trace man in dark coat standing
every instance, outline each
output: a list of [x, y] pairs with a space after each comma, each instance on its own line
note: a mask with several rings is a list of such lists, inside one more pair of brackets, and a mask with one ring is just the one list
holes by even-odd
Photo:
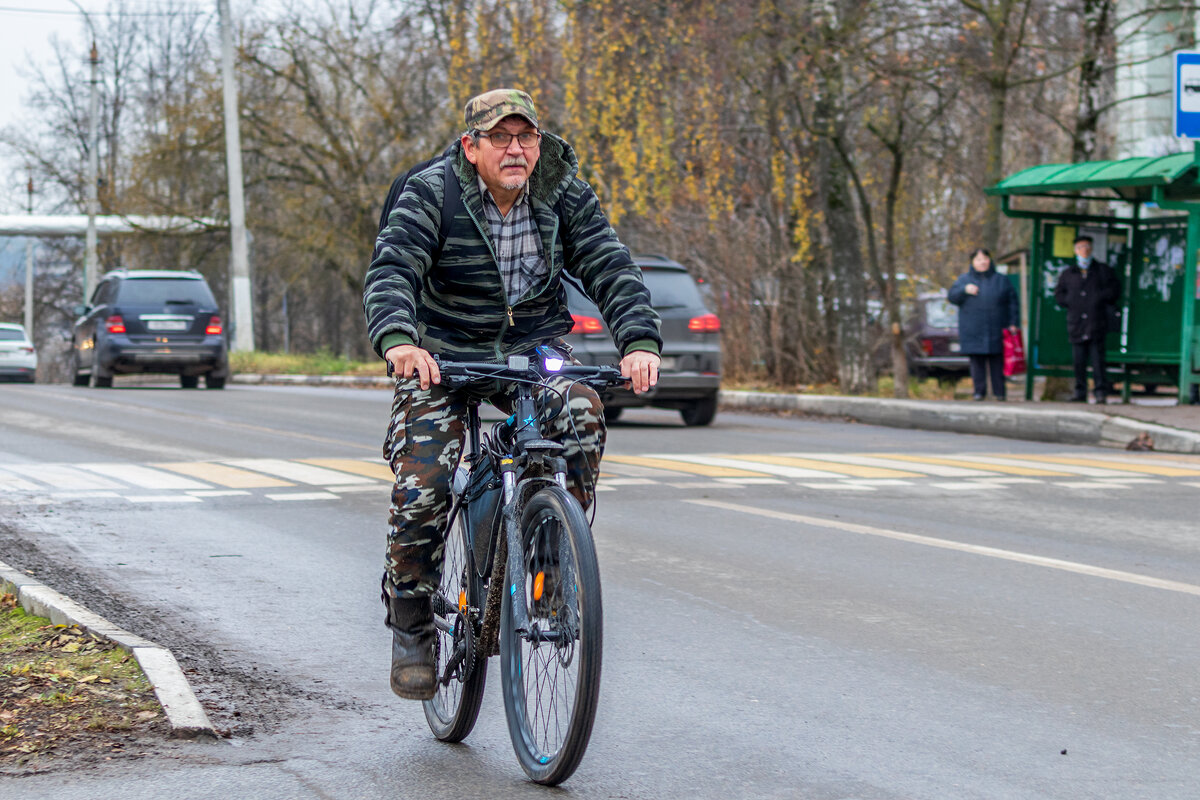
[[1055, 299], [1058, 305], [1066, 309], [1068, 337], [1072, 345], [1075, 387], [1071, 402], [1085, 402], [1087, 398], [1087, 365], [1091, 362], [1093, 373], [1093, 385], [1096, 401], [1104, 404], [1109, 390], [1106, 371], [1105, 338], [1108, 331], [1108, 316], [1111, 307], [1115, 306], [1120, 296], [1120, 283], [1114, 270], [1108, 265], [1092, 259], [1093, 239], [1087, 236], [1078, 236], [1073, 244], [1077, 261], [1061, 273], [1055, 291]]
[[1003, 333], [1006, 328], [1014, 333], [1019, 332], [1020, 310], [1019, 298], [1008, 278], [997, 271], [988, 250], [979, 247], [971, 253], [971, 267], [957, 279], [948, 292], [947, 301], [959, 306], [958, 331], [961, 353], [968, 355], [975, 400], [983, 401], [986, 396], [987, 380], [990, 374], [994, 398], [999, 401], [1006, 400], [1006, 385], [1003, 370]]

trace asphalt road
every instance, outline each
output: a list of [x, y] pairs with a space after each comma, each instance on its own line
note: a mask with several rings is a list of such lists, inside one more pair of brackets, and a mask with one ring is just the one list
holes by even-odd
[[[583, 798], [1194, 798], [1200, 774], [1200, 558], [1195, 519], [1200, 460], [768, 416], [721, 414], [710, 429], [683, 428], [674, 412], [630, 411], [612, 428], [595, 529], [604, 584], [605, 658], [600, 711], [587, 757], [561, 792]], [[57, 386], [0, 386], [0, 556], [132, 631], [172, 647], [227, 740], [219, 743], [163, 743], [141, 758], [0, 781], [0, 798], [434, 798], [543, 796], [548, 790], [526, 783], [508, 742], [501, 700], [492, 683], [476, 730], [462, 747], [433, 741], [418, 705], [393, 698], [385, 684], [389, 642], [378, 597], [388, 490], [378, 476], [380, 439], [391, 397], [381, 391], [235, 386], [221, 392], [179, 390], [165, 387], [103, 390]]]

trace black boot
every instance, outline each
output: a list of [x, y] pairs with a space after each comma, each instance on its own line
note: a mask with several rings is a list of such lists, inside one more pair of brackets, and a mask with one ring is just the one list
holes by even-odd
[[406, 699], [426, 700], [434, 698], [437, 689], [435, 644], [436, 632], [429, 598], [392, 598], [385, 588], [384, 597], [389, 612], [384, 622], [393, 632], [392, 658], [390, 674], [390, 687], [395, 694]]

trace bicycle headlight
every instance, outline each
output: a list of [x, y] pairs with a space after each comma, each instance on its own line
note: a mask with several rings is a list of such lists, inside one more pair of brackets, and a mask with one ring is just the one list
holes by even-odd
[[557, 372], [561, 370], [564, 364], [564, 359], [560, 357], [546, 357], [544, 360], [544, 367], [547, 372]]

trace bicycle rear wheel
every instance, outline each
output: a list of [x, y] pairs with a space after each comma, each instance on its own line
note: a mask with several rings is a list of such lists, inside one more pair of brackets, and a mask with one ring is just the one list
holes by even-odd
[[[589, 525], [576, 499], [554, 484], [535, 493], [526, 506], [520, 523], [526, 571], [524, 585], [511, 586], [503, 594], [501, 669], [506, 714], [512, 743], [523, 769], [534, 782], [553, 786], [567, 779], [579, 765], [589, 741], [598, 701], [602, 650], [602, 610], [599, 571]], [[524, 602], [531, 630], [517, 633], [513, 611], [515, 602]]]
[[[445, 540], [443, 573], [438, 592], [432, 600], [437, 627], [436, 667], [439, 683], [435, 697], [422, 703], [426, 719], [436, 738], [448, 742], [461, 742], [472, 730], [478, 715], [484, 692], [487, 662], [486, 655], [479, 653], [476, 644], [477, 623], [481, 607], [482, 585], [475, 572], [472, 553], [466, 535], [466, 511], [459, 513]], [[451, 676], [446, 681], [448, 667]]]

